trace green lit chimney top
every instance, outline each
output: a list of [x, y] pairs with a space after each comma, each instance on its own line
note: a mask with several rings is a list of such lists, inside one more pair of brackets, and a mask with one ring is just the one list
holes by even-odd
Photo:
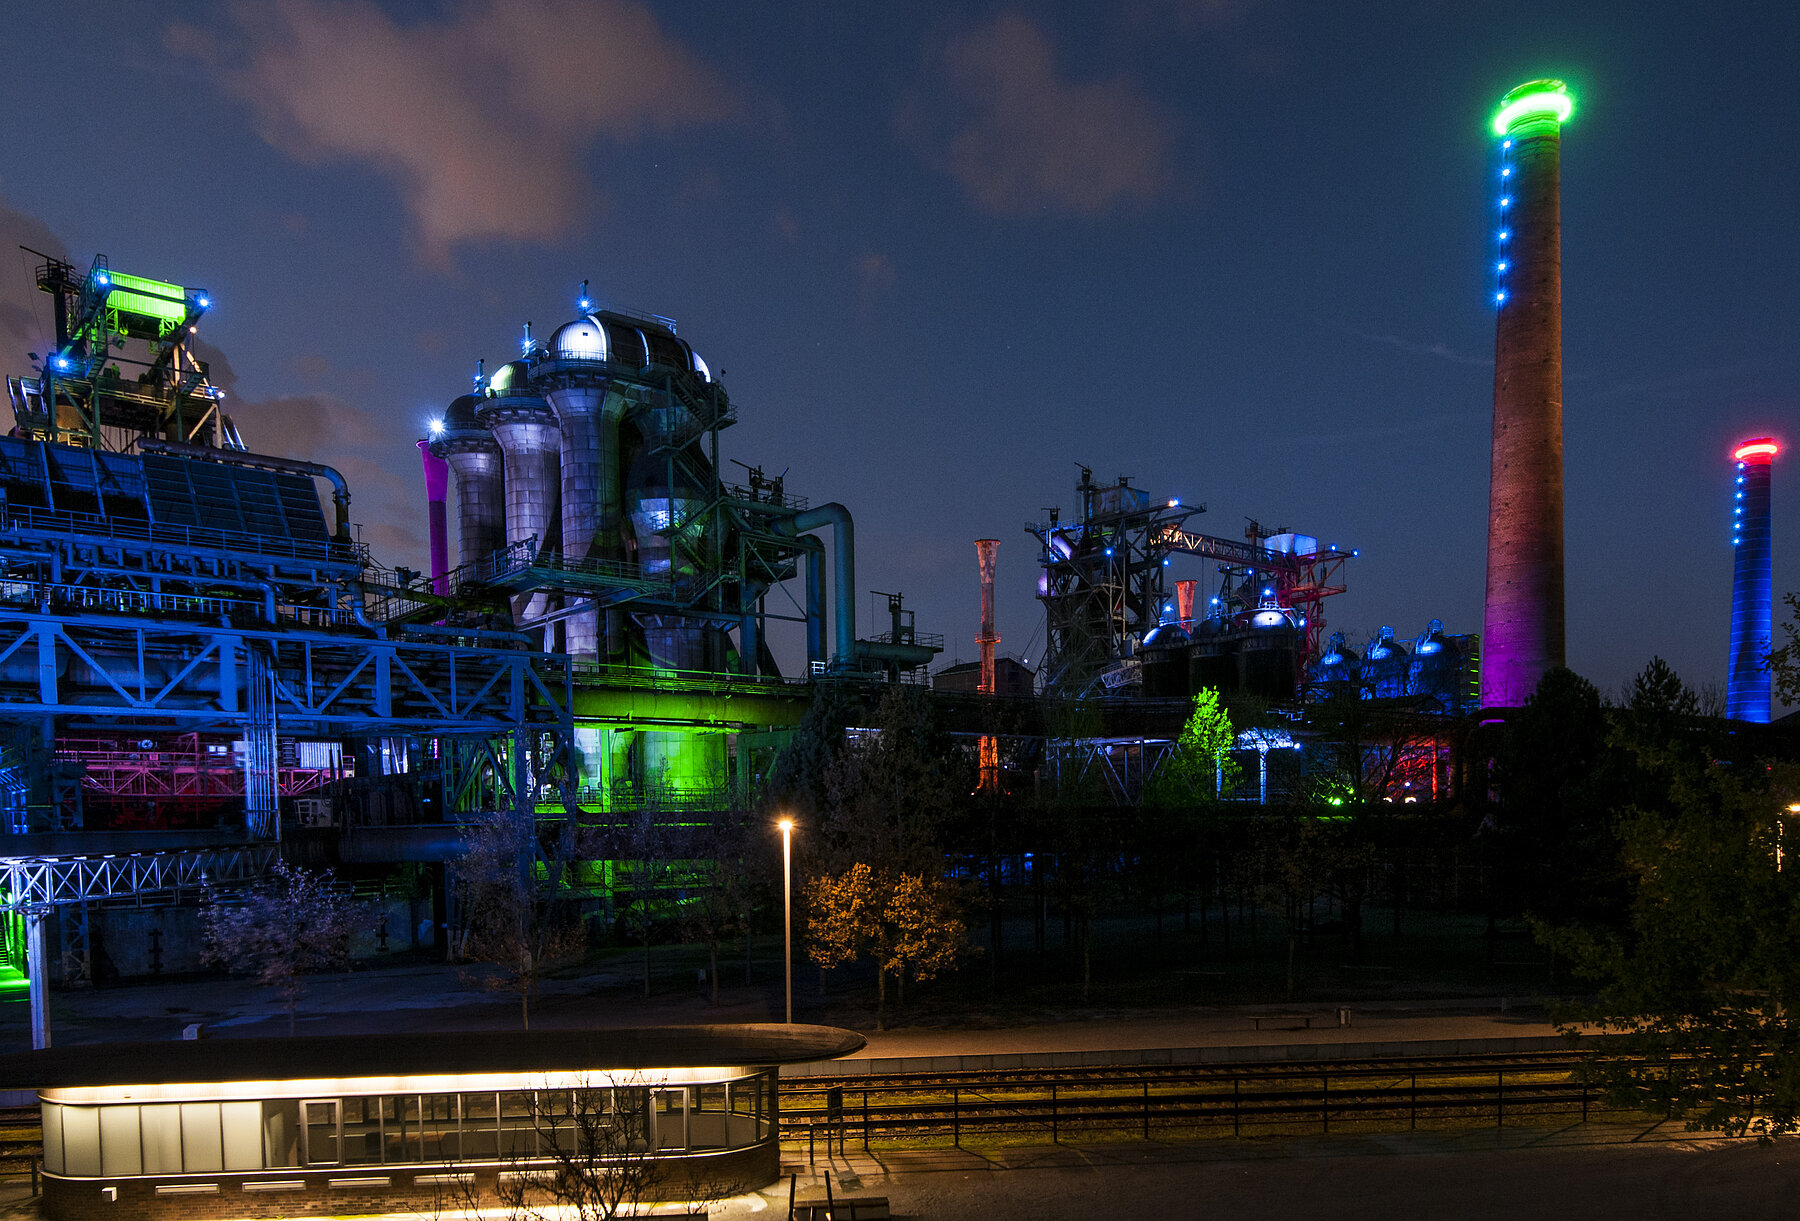
[[1559, 124], [1567, 121], [1573, 110], [1573, 101], [1563, 80], [1543, 79], [1521, 84], [1506, 94], [1493, 120], [1495, 134], [1503, 136], [1521, 127], [1544, 122]]

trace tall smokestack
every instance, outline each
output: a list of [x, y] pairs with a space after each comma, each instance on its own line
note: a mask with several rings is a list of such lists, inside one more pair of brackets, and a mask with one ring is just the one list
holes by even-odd
[[1780, 448], [1773, 438], [1763, 437], [1744, 442], [1734, 452], [1736, 471], [1733, 523], [1734, 570], [1726, 712], [1727, 718], [1766, 723], [1771, 719], [1771, 675], [1763, 666], [1772, 642], [1771, 467]]
[[[976, 540], [981, 583], [981, 628], [976, 640], [979, 647], [981, 668], [979, 691], [984, 694], [993, 695], [996, 687], [996, 668], [995, 647], [1000, 639], [994, 624], [994, 581], [999, 539]], [[982, 791], [993, 792], [998, 788], [999, 774], [997, 740], [990, 735], [980, 738], [980, 786]]]
[[1515, 88], [1504, 97], [1492, 125], [1501, 142], [1496, 233], [1496, 286], [1493, 297], [1497, 318], [1489, 524], [1481, 687], [1484, 708], [1522, 706], [1547, 671], [1565, 664], [1559, 135], [1573, 104], [1562, 81], [1537, 80]]
[[1197, 580], [1185, 579], [1176, 581], [1176, 598], [1177, 618], [1180, 625], [1184, 630], [1191, 630], [1193, 625], [1197, 586]]

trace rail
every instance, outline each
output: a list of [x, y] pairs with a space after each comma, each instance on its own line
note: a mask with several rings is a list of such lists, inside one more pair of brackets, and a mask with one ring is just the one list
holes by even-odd
[[203, 527], [195, 527], [9, 504], [0, 509], [0, 529], [74, 538], [86, 543], [99, 540], [250, 554], [359, 568], [369, 563], [369, 551], [364, 543], [327, 541], [312, 542]]
[[1164, 1137], [1238, 1136], [1355, 1129], [1380, 1130], [1534, 1122], [1550, 1117], [1586, 1120], [1606, 1108], [1603, 1092], [1587, 1080], [1582, 1056], [1519, 1057], [1507, 1059], [1396, 1061], [1348, 1066], [1330, 1063], [1079, 1070], [1041, 1072], [932, 1074], [911, 1078], [806, 1078], [782, 1082], [782, 1121], [788, 1142], [805, 1140], [811, 1151], [819, 1139], [864, 1143], [961, 1143], [965, 1137], [1045, 1137], [1051, 1142], [1106, 1133]]

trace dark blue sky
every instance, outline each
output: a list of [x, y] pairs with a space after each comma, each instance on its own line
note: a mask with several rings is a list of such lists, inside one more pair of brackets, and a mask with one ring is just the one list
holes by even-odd
[[[1409, 637], [1435, 616], [1455, 631], [1480, 630], [1493, 324], [1487, 303], [1494, 163], [1486, 123], [1505, 88], [1536, 75], [1567, 78], [1579, 104], [1563, 143], [1569, 661], [1609, 690], [1659, 652], [1695, 683], [1722, 680], [1727, 644], [1731, 442], [1765, 430], [1800, 445], [1800, 267], [1793, 216], [1800, 189], [1797, 9], [1748, 1], [1706, 5], [1125, 0], [1021, 6], [543, 0], [112, 4], [74, 1], [9, 13], [0, 76], [0, 191], [7, 244], [59, 241], [80, 264], [102, 250], [119, 269], [208, 287], [218, 301], [202, 335], [228, 355], [237, 420], [251, 445], [341, 463], [357, 488], [356, 516], [386, 563], [422, 562], [422, 485], [411, 443], [433, 411], [466, 388], [475, 357], [507, 359], [527, 318], [541, 337], [567, 317], [583, 277], [602, 301], [673, 315], [740, 404], [726, 453], [788, 474], [790, 490], [853, 509], [863, 589], [896, 590], [969, 658], [977, 615], [973, 538], [999, 537], [1002, 651], [1041, 650], [1028, 520], [1072, 503], [1076, 462], [1209, 507], [1198, 527], [1238, 538], [1247, 515], [1362, 550], [1329, 621], [1359, 637], [1386, 623]], [[32, 347], [48, 324], [17, 254], [0, 256], [0, 320], [7, 349]], [[1800, 589], [1800, 543], [1788, 523], [1800, 466], [1776, 466], [1776, 589]]]

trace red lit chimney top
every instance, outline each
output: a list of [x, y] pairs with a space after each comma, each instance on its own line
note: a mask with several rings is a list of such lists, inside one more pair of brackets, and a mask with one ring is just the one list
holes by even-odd
[[1733, 457], [1737, 462], [1770, 464], [1781, 448], [1773, 438], [1765, 437], [1746, 441], [1734, 451]]

